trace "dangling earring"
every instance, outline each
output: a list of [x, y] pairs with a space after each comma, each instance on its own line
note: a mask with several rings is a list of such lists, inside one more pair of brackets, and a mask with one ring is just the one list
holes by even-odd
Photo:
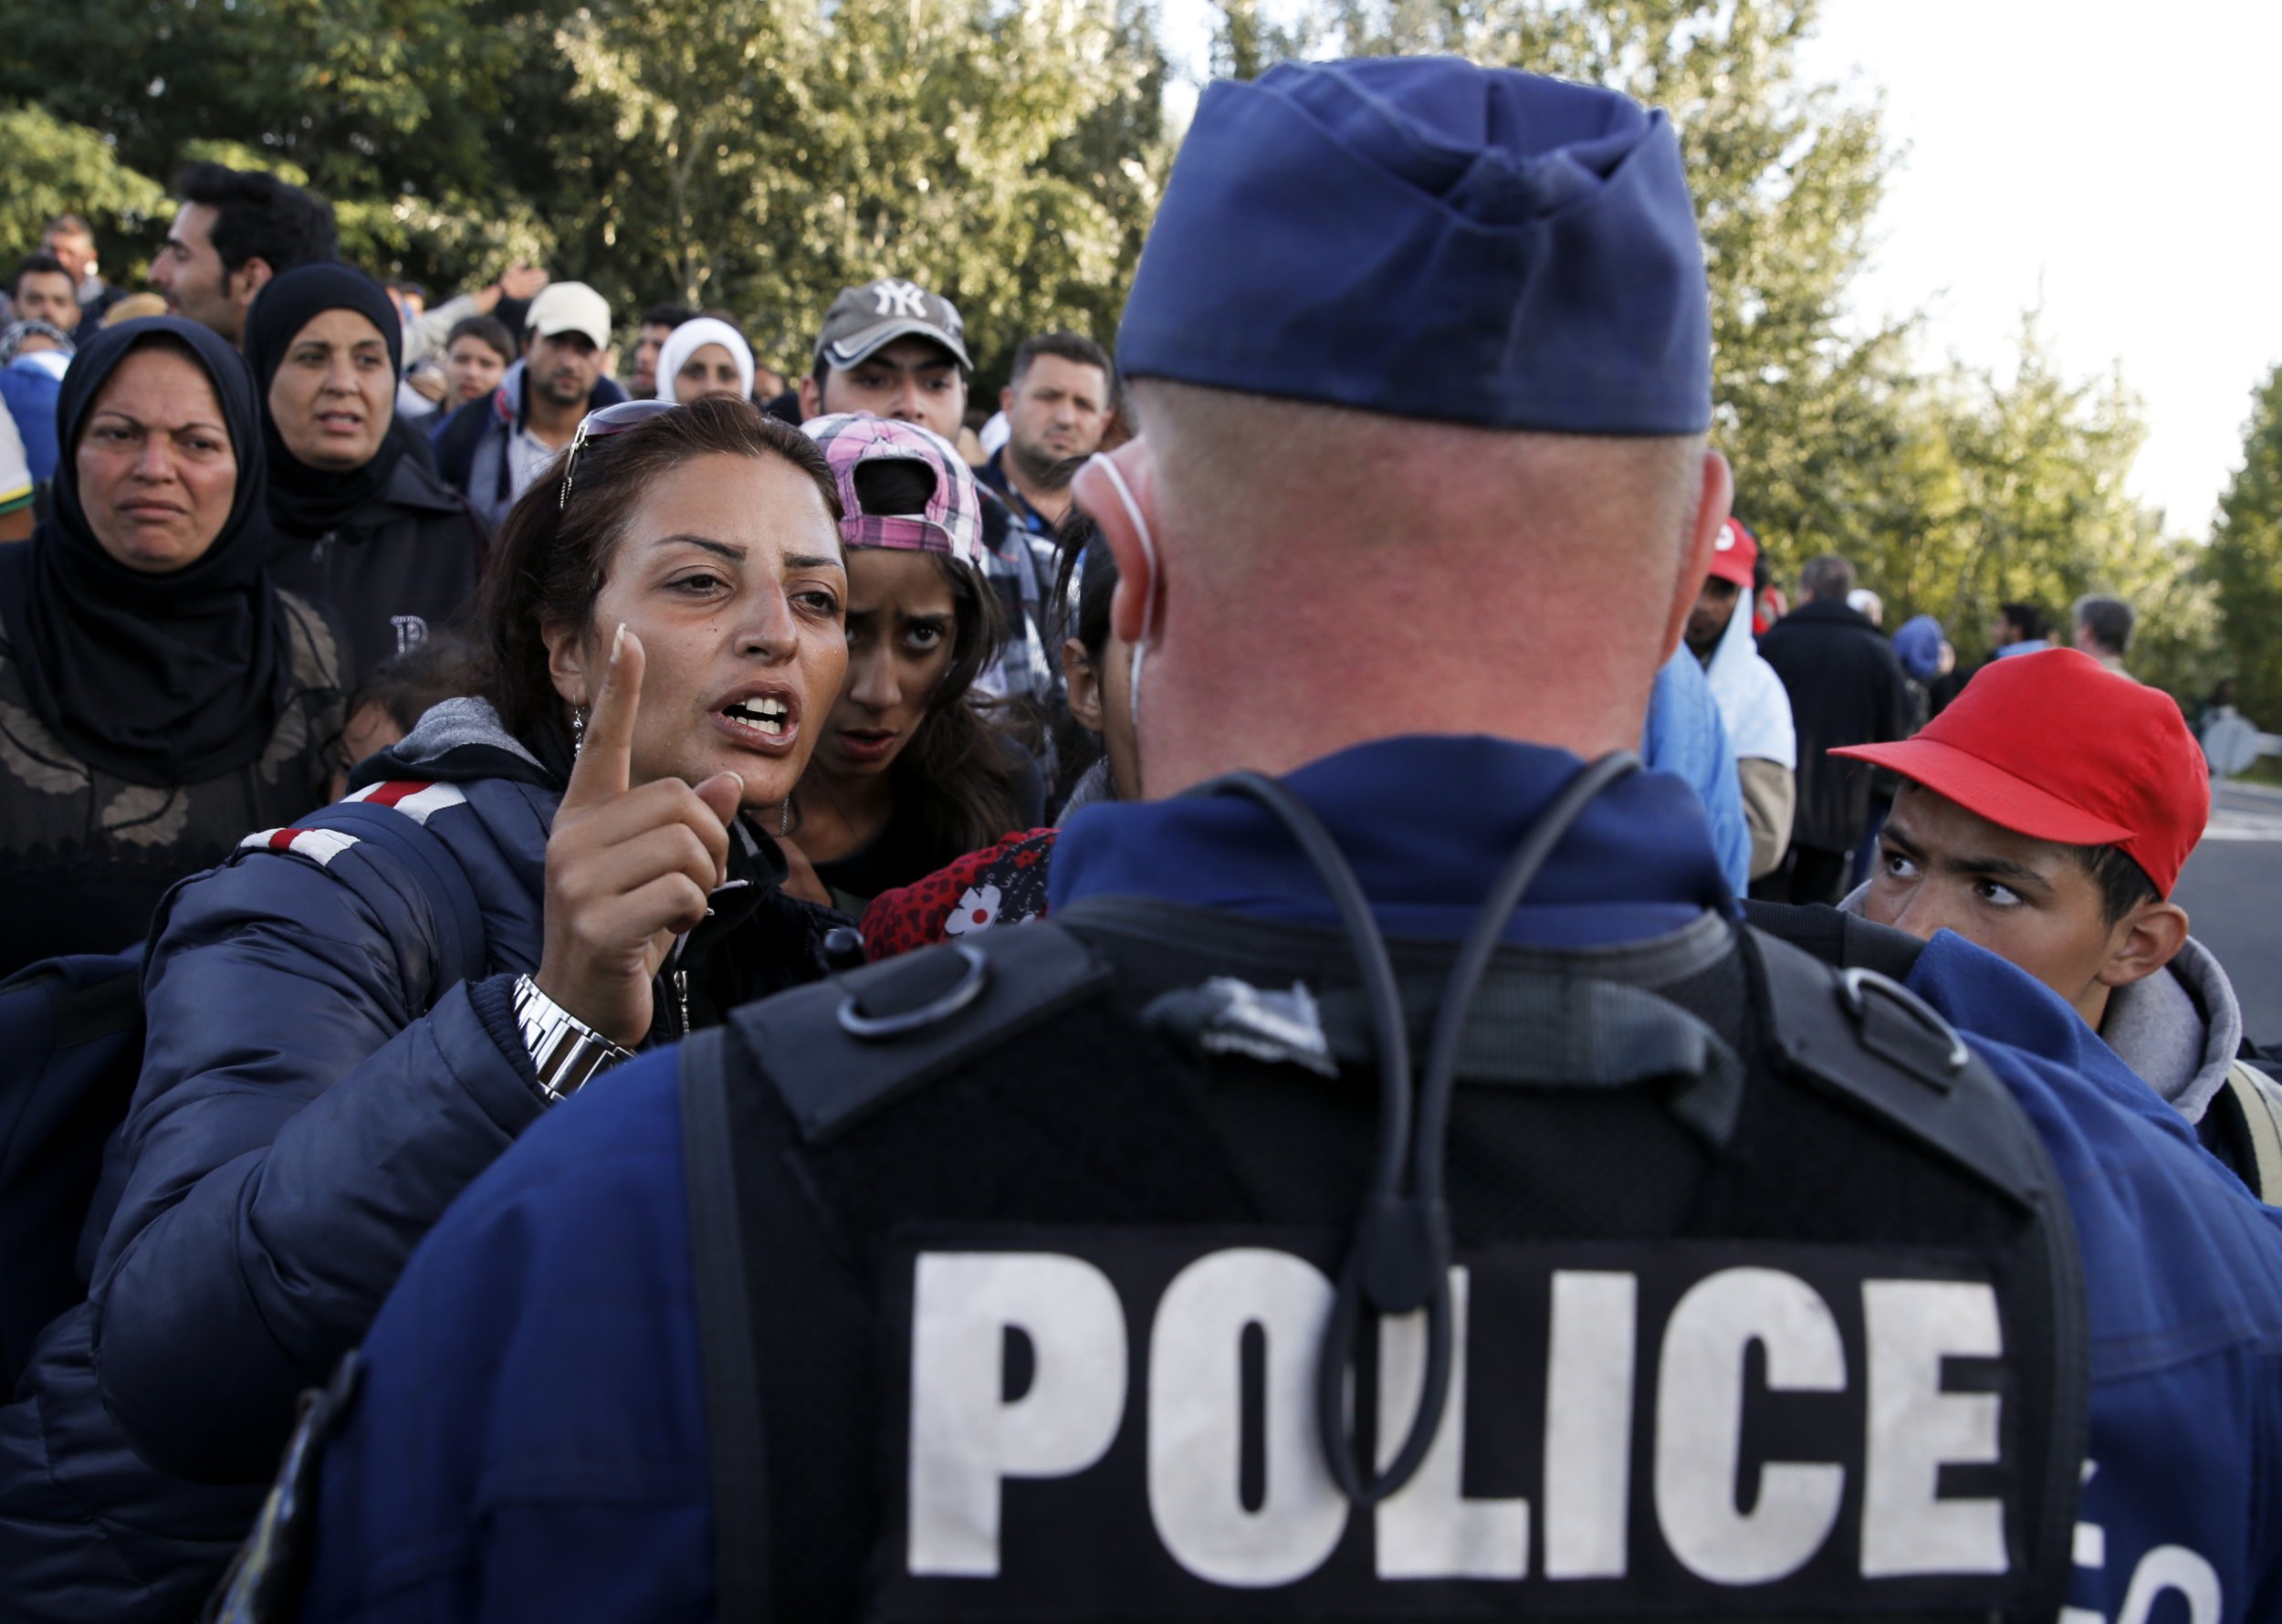
[[789, 835], [790, 825], [791, 814], [790, 795], [780, 805], [780, 837]]
[[570, 721], [573, 737], [573, 754], [575, 760], [582, 750], [587, 723], [587, 712], [583, 707], [572, 707]]

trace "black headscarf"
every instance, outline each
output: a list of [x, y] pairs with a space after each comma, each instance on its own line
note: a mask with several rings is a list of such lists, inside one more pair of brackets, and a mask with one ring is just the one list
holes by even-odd
[[[394, 381], [402, 373], [402, 323], [383, 288], [364, 273], [340, 263], [316, 263], [288, 270], [265, 284], [249, 309], [244, 334], [245, 357], [255, 380], [269, 468], [268, 514], [283, 542], [288, 545], [327, 533], [384, 489], [399, 461], [413, 449], [418, 433], [394, 415]], [[388, 347], [392, 382], [384, 402], [392, 420], [374, 456], [359, 469], [319, 469], [296, 459], [279, 436], [269, 405], [270, 387], [296, 337], [317, 315], [336, 309], [351, 310], [371, 320]]]
[[[53, 516], [26, 542], [0, 547], [0, 609], [21, 683], [35, 715], [84, 762], [131, 782], [162, 787], [203, 782], [248, 764], [263, 754], [291, 693], [288, 623], [265, 573], [265, 466], [252, 381], [240, 356], [206, 328], [182, 319], [161, 317], [131, 320], [102, 330], [77, 351], [57, 401], [60, 456], [52, 484]], [[238, 466], [232, 506], [211, 547], [190, 565], [162, 573], [133, 570], [105, 552], [82, 508], [75, 456], [87, 420], [112, 373], [136, 348], [152, 343], [180, 345], [194, 356], [213, 385]]]

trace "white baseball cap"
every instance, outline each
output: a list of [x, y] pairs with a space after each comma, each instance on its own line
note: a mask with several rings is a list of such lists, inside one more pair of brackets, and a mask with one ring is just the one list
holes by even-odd
[[526, 319], [527, 330], [546, 338], [574, 331], [586, 335], [598, 350], [607, 348], [611, 341], [611, 311], [606, 299], [591, 287], [578, 281], [550, 283], [530, 303]]

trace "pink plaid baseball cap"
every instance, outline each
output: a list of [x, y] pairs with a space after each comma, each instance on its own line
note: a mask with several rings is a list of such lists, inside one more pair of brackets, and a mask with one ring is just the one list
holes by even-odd
[[[845, 546], [892, 548], [947, 554], [973, 567], [980, 567], [982, 540], [980, 503], [972, 472], [954, 446], [926, 427], [866, 413], [831, 414], [808, 421], [802, 428], [822, 449], [837, 483], [844, 512], [839, 528]], [[932, 477], [932, 492], [918, 513], [877, 513], [867, 511], [860, 492], [859, 468], [883, 462], [919, 464]]]

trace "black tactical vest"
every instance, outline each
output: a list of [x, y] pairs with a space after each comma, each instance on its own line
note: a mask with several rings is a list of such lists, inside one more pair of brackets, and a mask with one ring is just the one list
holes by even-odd
[[[685, 1046], [682, 1077], [725, 1619], [1581, 1619], [1808, 1620], [2052, 1619], [2062, 1602], [2087, 1420], [2082, 1294], [2071, 1226], [2041, 1142], [2000, 1084], [1924, 1005], [1874, 971], [1836, 969], [1756, 931], [1727, 931], [1692, 1010], [1654, 991], [1594, 977], [1594, 956], [1502, 949], [1467, 1028], [1449, 1150], [1452, 1333], [1441, 1423], [1415, 1474], [1375, 1505], [1339, 1492], [1315, 1425], [1323, 1332], [1373, 1153], [1376, 1106], [1344, 940], [1335, 933], [1115, 898], [882, 965], [747, 1009]], [[1346, 1426], [1381, 1464], [1400, 1442], [1422, 1387], [1422, 1315], [1365, 1321], [1343, 1399]], [[1414, 1039], [1423, 1040], [1450, 948], [1407, 943], [1395, 952]]]

